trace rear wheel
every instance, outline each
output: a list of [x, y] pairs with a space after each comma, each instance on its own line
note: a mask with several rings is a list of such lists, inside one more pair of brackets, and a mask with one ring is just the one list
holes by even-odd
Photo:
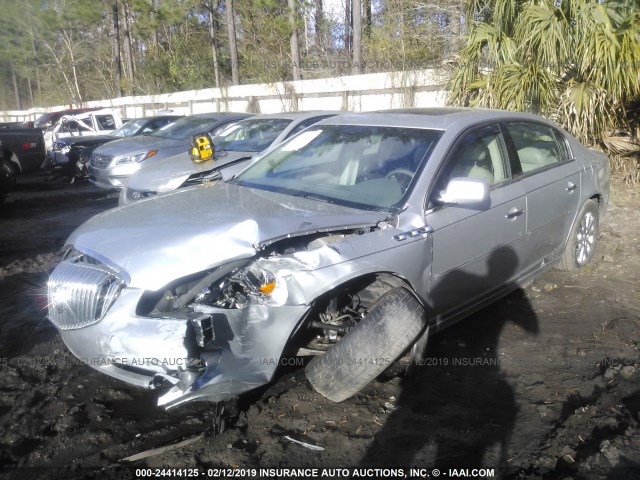
[[565, 271], [573, 271], [582, 269], [594, 258], [599, 228], [598, 204], [593, 200], [588, 200], [583, 206], [572, 229], [561, 261], [558, 268]]
[[325, 354], [314, 358], [306, 367], [306, 375], [313, 387], [321, 394], [332, 401], [340, 402], [354, 395], [379, 375], [409, 348], [424, 329], [425, 315], [423, 307], [413, 294], [406, 287], [388, 286], [374, 305], [369, 308], [365, 317], [361, 320], [337, 343], [327, 350]]

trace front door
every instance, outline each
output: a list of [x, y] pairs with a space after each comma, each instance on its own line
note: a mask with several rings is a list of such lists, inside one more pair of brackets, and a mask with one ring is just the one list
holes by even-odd
[[[516, 278], [520, 270], [525, 247], [527, 214], [526, 209], [526, 192], [520, 182], [512, 182], [507, 150], [498, 125], [490, 125], [465, 132], [456, 143], [441, 169], [432, 192], [426, 216], [428, 225], [433, 228], [433, 256], [430, 301], [437, 314], [439, 322], [473, 307], [485, 296]], [[487, 204], [473, 207], [438, 203], [439, 192], [444, 189], [449, 180], [458, 177], [485, 180], [490, 187], [490, 200]]]

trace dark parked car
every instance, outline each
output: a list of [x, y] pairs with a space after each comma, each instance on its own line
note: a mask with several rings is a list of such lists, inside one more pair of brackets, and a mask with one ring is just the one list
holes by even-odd
[[71, 351], [101, 372], [148, 389], [167, 383], [158, 403], [167, 407], [195, 400], [221, 401], [270, 382], [282, 359], [295, 355], [312, 355], [305, 372], [314, 388], [332, 401], [341, 401], [355, 394], [405, 352], [420, 360], [427, 337], [503, 296], [555, 265], [565, 270], [580, 269], [593, 259], [600, 221], [606, 211], [609, 195], [608, 158], [586, 148], [561, 128], [535, 115], [472, 109], [425, 109], [342, 115], [326, 119], [271, 150], [232, 180], [183, 189], [98, 214], [76, 230], [66, 242], [67, 256], [49, 278], [48, 314]]
[[2, 144], [0, 140], [0, 202], [4, 201], [3, 200], [3, 196], [11, 191], [15, 183], [15, 175], [13, 170], [9, 164], [5, 162], [2, 148]]
[[24, 128], [9, 128], [0, 128], [0, 173], [2, 186], [0, 189], [7, 193], [12, 187], [18, 174], [32, 172], [38, 170], [43, 165], [46, 155], [45, 145], [42, 130], [38, 129]]

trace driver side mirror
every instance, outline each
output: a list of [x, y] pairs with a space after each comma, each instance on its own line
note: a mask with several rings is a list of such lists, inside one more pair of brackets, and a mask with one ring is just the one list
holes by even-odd
[[439, 200], [445, 204], [454, 204], [466, 206], [478, 206], [489, 201], [489, 184], [484, 180], [458, 177], [453, 178], [449, 181], [445, 190], [441, 191]]

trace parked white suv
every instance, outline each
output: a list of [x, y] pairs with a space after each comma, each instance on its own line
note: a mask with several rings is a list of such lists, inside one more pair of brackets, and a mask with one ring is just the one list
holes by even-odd
[[117, 111], [109, 109], [104, 109], [72, 115], [65, 115], [60, 118], [53, 129], [44, 133], [46, 147], [48, 156], [50, 157], [54, 165], [67, 163], [66, 155], [61, 155], [56, 149], [56, 142], [66, 137], [86, 136], [105, 135], [110, 133], [123, 124], [121, 117]]

